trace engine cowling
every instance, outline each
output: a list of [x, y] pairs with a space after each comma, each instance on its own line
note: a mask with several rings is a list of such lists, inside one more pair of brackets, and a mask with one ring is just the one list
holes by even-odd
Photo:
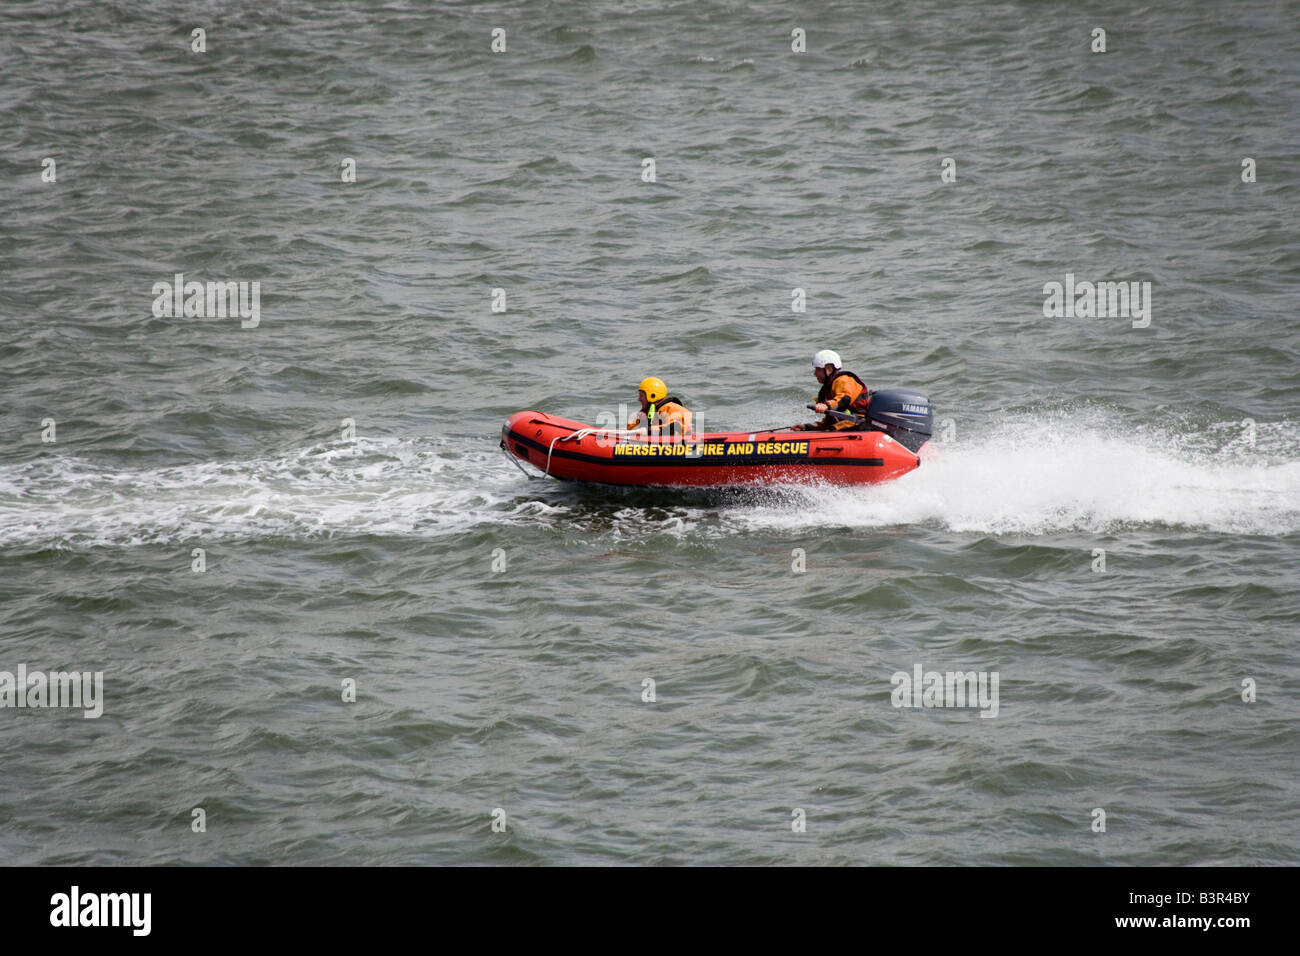
[[914, 453], [933, 435], [933, 409], [927, 396], [913, 389], [881, 389], [871, 394], [867, 415], [868, 423], [871, 428], [882, 431]]

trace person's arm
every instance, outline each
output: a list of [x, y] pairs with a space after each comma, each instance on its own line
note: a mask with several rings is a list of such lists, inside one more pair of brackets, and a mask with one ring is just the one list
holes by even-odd
[[[829, 402], [819, 402], [813, 407], [816, 412], [824, 414], [830, 411], [847, 412], [855, 397], [850, 393], [847, 376], [835, 380], [832, 386], [833, 393]], [[820, 430], [835, 430], [845, 424], [844, 420], [833, 419], [829, 415], [820, 422], [811, 427]]]
[[834, 430], [837, 426], [837, 420], [833, 419], [826, 413], [832, 410], [839, 410], [840, 400], [837, 396], [832, 395], [832, 400], [828, 402], [819, 402], [814, 406], [814, 410], [819, 413], [825, 414], [824, 418], [810, 426], [810, 430]]
[[[846, 378], [836, 379], [832, 386], [832, 396], [829, 402], [817, 402], [814, 407], [815, 412], [824, 414], [828, 411], [845, 411], [852, 402], [852, 398], [848, 392]], [[825, 423], [831, 420], [825, 418]]]
[[851, 391], [852, 379], [848, 374], [836, 379], [833, 385], [833, 401], [830, 406], [836, 411], [846, 412], [852, 403], [854, 396]]

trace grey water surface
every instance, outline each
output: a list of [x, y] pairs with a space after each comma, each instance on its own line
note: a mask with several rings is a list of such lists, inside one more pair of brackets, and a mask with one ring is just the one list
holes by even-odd
[[[1300, 4], [821, 2], [110, 2], [0, 6], [0, 670], [103, 672], [103, 711], [0, 707], [0, 864], [1300, 864], [1300, 600]], [[588, 423], [634, 400], [638, 380], [657, 374], [717, 431], [809, 420], [812, 352], [828, 346], [873, 387], [912, 386], [932, 396], [942, 427], [935, 460], [890, 485], [678, 492], [529, 481], [496, 447], [505, 416], [530, 407]], [[915, 669], [998, 674], [998, 711], [895, 707], [893, 674]], [[155, 313], [155, 284], [183, 281], [259, 282], [258, 322]], [[1045, 284], [1074, 281], [1151, 282], [1147, 316], [1045, 316]]]

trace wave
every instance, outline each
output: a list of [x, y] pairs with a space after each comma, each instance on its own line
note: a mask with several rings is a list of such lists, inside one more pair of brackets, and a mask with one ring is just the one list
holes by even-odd
[[1039, 535], [1165, 527], [1231, 534], [1282, 535], [1300, 531], [1300, 429], [1289, 423], [1259, 424], [1252, 439], [1237, 422], [1179, 431], [1148, 428], [1117, 434], [1096, 416], [1023, 416], [1005, 419], [980, 436], [940, 445], [917, 471], [885, 485], [852, 488], [796, 485], [738, 493], [606, 489], [527, 480], [483, 438], [360, 439], [354, 444], [317, 445], [286, 456], [141, 469], [109, 469], [85, 459], [61, 456], [0, 466], [0, 548], [20, 550], [134, 545], [224, 539], [349, 537], [363, 535], [436, 537], [504, 526], [545, 527], [626, 538], [658, 532], [688, 538], [827, 528], [933, 527], [960, 533]]
[[[316, 446], [282, 457], [205, 463], [150, 469], [107, 470], [83, 458], [59, 457], [0, 467], [0, 548], [28, 548], [135, 545], [218, 538], [253, 539], [271, 537], [303, 538], [360, 535], [413, 535], [462, 532], [482, 520], [509, 520], [498, 511], [510, 498], [511, 476], [485, 467], [489, 451], [460, 452], [444, 439], [360, 439], [356, 442]], [[494, 495], [494, 483], [505, 490]]]
[[788, 502], [757, 508], [737, 520], [754, 529], [793, 529], [818, 526], [881, 527], [924, 524], [955, 532], [1034, 535], [1076, 531], [1096, 533], [1143, 527], [1183, 528], [1230, 534], [1282, 535], [1300, 531], [1300, 430], [1288, 423], [1258, 426], [1253, 439], [1239, 422], [1217, 424], [1205, 429], [1176, 432], [1141, 427], [1122, 435], [1095, 421], [1053, 420], [1023, 417], [1003, 421], [978, 438], [937, 445], [935, 455], [899, 481], [866, 489], [820, 487], [800, 490]]

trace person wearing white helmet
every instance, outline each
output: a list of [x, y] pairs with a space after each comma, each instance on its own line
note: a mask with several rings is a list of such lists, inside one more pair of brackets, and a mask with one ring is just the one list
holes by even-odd
[[[865, 418], [866, 407], [870, 394], [866, 384], [854, 373], [842, 368], [842, 361], [838, 353], [829, 349], [822, 349], [813, 356], [812, 365], [814, 374], [821, 385], [814, 410], [823, 414], [833, 411]], [[792, 430], [846, 430], [860, 427], [861, 422], [827, 415], [820, 422], [793, 426]]]

